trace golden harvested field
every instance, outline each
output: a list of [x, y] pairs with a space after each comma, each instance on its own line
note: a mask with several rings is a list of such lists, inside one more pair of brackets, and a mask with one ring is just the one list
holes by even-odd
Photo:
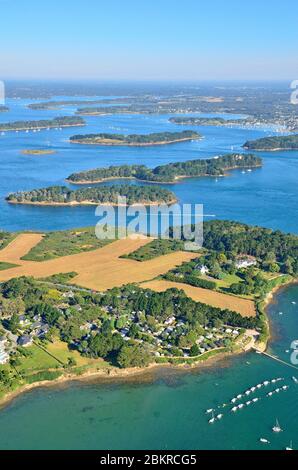
[[60, 273], [76, 272], [79, 274], [72, 280], [73, 284], [96, 290], [103, 290], [133, 282], [141, 282], [152, 279], [197, 256], [197, 254], [188, 252], [176, 252], [151, 260], [142, 263], [132, 260], [118, 258], [122, 255], [130, 253], [153, 240], [149, 238], [118, 240], [99, 249], [88, 252], [58, 258], [42, 262], [20, 260], [34, 245], [40, 241], [42, 235], [36, 234], [21, 234], [4, 249], [0, 251], [0, 261], [11, 262], [17, 262], [18, 267], [0, 271], [0, 281], [5, 281], [15, 277], [26, 276], [32, 276], [36, 278], [41, 278]]
[[36, 245], [40, 242], [43, 236], [42, 234], [29, 233], [27, 234], [21, 234], [16, 237], [7, 247], [0, 251], [0, 261], [20, 264], [20, 258], [27, 253]]
[[256, 315], [256, 312], [254, 302], [250, 300], [244, 299], [214, 291], [191, 286], [186, 284], [161, 280], [152, 281], [143, 283], [142, 287], [151, 289], [158, 292], [162, 292], [171, 288], [183, 289], [186, 295], [199, 302], [223, 309], [229, 309], [239, 313], [245, 317], [252, 317]]

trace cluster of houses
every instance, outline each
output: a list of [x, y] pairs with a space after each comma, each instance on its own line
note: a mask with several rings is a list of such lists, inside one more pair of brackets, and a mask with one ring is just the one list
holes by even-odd
[[[238, 269], [246, 269], [252, 266], [256, 266], [257, 265], [257, 261], [255, 257], [248, 255], [239, 255], [236, 260], [235, 263], [235, 267]], [[199, 271], [201, 275], [208, 275], [210, 271], [208, 267], [205, 265], [198, 264], [195, 269]]]
[[23, 347], [30, 346], [33, 342], [34, 338], [38, 338], [40, 339], [44, 338], [49, 331], [50, 327], [47, 323], [43, 322], [40, 316], [36, 315], [31, 322], [26, 316], [22, 315], [19, 318], [20, 329], [23, 333], [18, 337], [17, 344]]
[[[43, 322], [40, 316], [35, 316], [31, 322], [25, 315], [19, 315], [19, 334], [13, 334], [9, 331], [4, 330], [5, 334], [6, 335], [0, 336], [0, 364], [4, 364], [8, 362], [10, 356], [10, 352], [16, 349], [17, 346], [26, 347], [32, 345], [34, 339], [40, 338], [44, 338], [48, 332], [50, 327], [47, 323]], [[9, 348], [7, 347], [9, 342]]]
[[[178, 330], [181, 337], [186, 334], [187, 330], [185, 322], [181, 319], [177, 320], [174, 316], [170, 316], [159, 328], [157, 331], [153, 331], [148, 324], [140, 325], [140, 332], [149, 336], [151, 340], [147, 343], [155, 352], [155, 356], [167, 356], [171, 354], [171, 350], [174, 346], [175, 336]], [[226, 326], [219, 328], [212, 328], [204, 327], [205, 334], [203, 334], [197, 339], [196, 343], [199, 347], [199, 350], [201, 354], [217, 347], [223, 347], [225, 339], [236, 339], [240, 332], [237, 328], [233, 329]], [[120, 330], [121, 337], [126, 341], [130, 340], [128, 327], [125, 327]], [[190, 355], [190, 348], [182, 348], [181, 352], [185, 358]], [[147, 340], [139, 339], [138, 342], [142, 343]]]

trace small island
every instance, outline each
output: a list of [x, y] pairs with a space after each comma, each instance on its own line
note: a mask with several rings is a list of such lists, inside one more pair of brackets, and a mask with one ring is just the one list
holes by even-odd
[[119, 134], [101, 133], [97, 134], [75, 135], [69, 138], [71, 143], [94, 145], [121, 146], [144, 146], [163, 145], [187, 141], [201, 139], [202, 137], [199, 133], [187, 130], [182, 132], [165, 132], [146, 134], [135, 134], [127, 135]]
[[250, 121], [247, 119], [226, 119], [219, 117], [173, 117], [168, 120], [172, 123], [182, 125], [205, 126], [215, 126], [220, 127], [242, 125], [247, 125]]
[[103, 115], [124, 114], [151, 114], [155, 111], [152, 107], [140, 106], [118, 106], [98, 106], [97, 107], [91, 106], [79, 108], [77, 109], [76, 114], [88, 116], [99, 116]]
[[22, 153], [24, 155], [32, 155], [36, 156], [41, 155], [46, 155], [55, 154], [56, 152], [55, 150], [47, 149], [25, 149], [27, 150], [22, 150], [21, 154]]
[[298, 134], [293, 134], [295, 135], [277, 136], [263, 138], [252, 141], [248, 141], [244, 144], [244, 148], [249, 150], [266, 151], [292, 150], [298, 150]]
[[175, 196], [171, 191], [155, 186], [113, 185], [115, 186], [105, 186], [73, 190], [64, 186], [55, 186], [28, 191], [13, 193], [7, 196], [6, 200], [10, 203], [17, 204], [24, 204], [50, 206], [63, 206], [86, 205], [105, 205], [118, 206], [118, 197], [126, 197], [126, 201], [128, 205], [140, 204], [147, 205], [153, 205], [165, 203], [168, 204], [178, 201]]
[[78, 173], [71, 174], [67, 180], [72, 183], [79, 184], [99, 183], [107, 180], [116, 179], [135, 179], [143, 181], [158, 183], [173, 183], [182, 178], [190, 177], [213, 176], [224, 176], [228, 170], [240, 168], [254, 168], [262, 166], [262, 160], [258, 157], [252, 154], [226, 154], [226, 155], [204, 160], [195, 160], [183, 162], [172, 163], [164, 165], [151, 169], [143, 165], [131, 165], [111, 166], [107, 168], [100, 168]]
[[0, 112], [8, 112], [9, 110], [10, 109], [6, 106], [2, 105], [0, 105]]
[[5, 123], [0, 123], [0, 132], [13, 131], [28, 131], [32, 130], [34, 131], [44, 129], [62, 128], [67, 127], [85, 126], [85, 120], [78, 116], [65, 116], [63, 117], [57, 117], [53, 119], [49, 120], [20, 121], [11, 122]]

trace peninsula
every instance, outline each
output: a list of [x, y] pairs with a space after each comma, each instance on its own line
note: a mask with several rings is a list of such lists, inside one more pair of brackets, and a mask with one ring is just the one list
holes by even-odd
[[125, 178], [151, 182], [168, 183], [176, 183], [178, 179], [188, 177], [213, 176], [224, 176], [228, 170], [240, 168], [253, 168], [262, 166], [262, 160], [258, 157], [252, 154], [226, 154], [226, 155], [204, 160], [194, 160], [183, 162], [172, 163], [159, 166], [153, 169], [148, 168], [144, 165], [131, 165], [111, 166], [107, 168], [100, 168], [78, 173], [71, 174], [67, 180], [72, 183], [79, 184], [99, 183], [111, 179], [118, 179]]
[[[195, 365], [223, 354], [233, 354], [256, 347], [264, 348], [269, 335], [267, 319], [264, 310], [264, 303], [272, 290], [294, 280], [298, 273], [297, 254], [298, 236], [233, 222], [217, 220], [204, 223], [204, 244], [202, 253], [183, 252], [183, 244], [174, 240], [97, 240], [93, 228], [40, 234], [15, 234], [3, 231], [0, 258], [7, 264], [0, 273], [1, 284], [0, 288], [2, 364], [0, 368], [0, 401], [40, 384], [66, 380], [93, 374], [104, 377], [128, 375], [154, 364]], [[8, 263], [21, 265], [13, 267]], [[173, 251], [168, 247], [173, 243]]]
[[118, 205], [118, 197], [126, 197], [128, 205], [137, 204], [152, 205], [164, 203], [173, 203], [177, 200], [175, 195], [171, 191], [155, 186], [113, 185], [115, 186], [105, 186], [73, 190], [64, 186], [54, 186], [40, 189], [36, 189], [29, 191], [13, 193], [7, 196], [6, 200], [10, 203], [19, 204], [58, 206], [91, 205]]
[[220, 117], [173, 117], [168, 120], [172, 123], [182, 125], [205, 126], [218, 126], [220, 127], [242, 125], [246, 125], [251, 121], [248, 119], [224, 119]]
[[158, 113], [157, 109], [150, 106], [142, 105], [144, 106], [135, 106], [137, 105], [131, 106], [122, 106], [116, 105], [114, 106], [96, 106], [98, 107], [93, 106], [78, 108], [75, 114], [90, 116], [94, 116], [120, 114], [149, 114]]
[[244, 148], [249, 150], [266, 151], [291, 150], [298, 150], [298, 134], [293, 134], [295, 135], [277, 136], [263, 138], [252, 141], [248, 141], [244, 144]]
[[197, 140], [202, 138], [201, 134], [187, 130], [182, 132], [165, 132], [146, 134], [135, 134], [127, 135], [119, 134], [101, 133], [97, 134], [75, 135], [69, 138], [71, 143], [95, 145], [120, 146], [144, 146], [163, 145], [193, 140]]
[[53, 119], [49, 120], [18, 121], [5, 123], [0, 123], [0, 132], [9, 131], [28, 131], [32, 130], [34, 131], [44, 129], [48, 129], [68, 127], [85, 126], [85, 121], [81, 117], [77, 116], [65, 116], [63, 117], [57, 117]]
[[50, 101], [40, 102], [34, 103], [30, 103], [28, 106], [29, 109], [36, 110], [54, 110], [65, 107], [70, 106], [90, 106], [98, 104], [107, 104], [111, 102], [112, 102], [113, 104], [114, 100], [102, 99], [87, 100], [71, 99], [72, 100]]

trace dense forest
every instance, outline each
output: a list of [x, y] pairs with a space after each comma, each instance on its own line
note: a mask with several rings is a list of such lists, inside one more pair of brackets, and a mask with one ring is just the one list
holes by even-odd
[[298, 274], [298, 236], [290, 234], [286, 234], [280, 231], [275, 231], [265, 228], [238, 223], [236, 222], [215, 220], [217, 221], [208, 221], [204, 223], [204, 248], [226, 253], [251, 255], [266, 263], [281, 263], [287, 268], [286, 272], [290, 274]]
[[253, 141], [248, 141], [244, 144], [243, 148], [250, 150], [266, 150], [271, 151], [283, 149], [286, 150], [298, 150], [298, 133], [293, 135], [281, 136], [277, 136], [258, 139]]
[[182, 132], [165, 132], [146, 134], [133, 134], [129, 135], [105, 133], [78, 135], [70, 136], [70, 141], [74, 143], [108, 145], [150, 145], [176, 142], [201, 138], [201, 135], [193, 131], [186, 130]]
[[26, 130], [38, 129], [47, 128], [68, 127], [75, 126], [85, 126], [85, 121], [81, 117], [75, 116], [65, 116], [63, 117], [57, 117], [53, 119], [49, 120], [20, 121], [5, 123], [0, 124], [0, 131]]
[[239, 314], [228, 310], [224, 310], [194, 301], [188, 297], [183, 290], [173, 289], [158, 293], [133, 286], [133, 290], [130, 286], [126, 286], [120, 289], [113, 289], [107, 292], [100, 303], [104, 306], [113, 304], [116, 300], [117, 295], [125, 294], [127, 307], [129, 311], [144, 312], [146, 316], [151, 316], [160, 321], [166, 320], [169, 316], [173, 315], [179, 319], [186, 320], [191, 326], [199, 325], [214, 326], [214, 320], [218, 319], [224, 324], [247, 328], [258, 325], [258, 318], [253, 318], [243, 317]]
[[168, 203], [176, 201], [175, 195], [169, 191], [156, 186], [143, 186], [121, 185], [115, 185], [113, 186], [105, 186], [72, 190], [64, 186], [55, 186], [23, 192], [14, 193], [7, 196], [7, 201], [12, 203], [31, 204], [85, 204], [118, 204], [118, 197], [122, 196], [127, 198], [127, 204], [141, 203], [146, 204], [159, 203]]
[[[204, 235], [203, 248], [220, 253], [224, 253], [227, 258], [234, 259], [239, 255], [247, 255], [254, 256], [265, 270], [272, 270], [274, 267], [285, 274], [298, 275], [298, 236], [268, 229], [256, 226], [252, 226], [236, 222], [220, 220], [204, 221]], [[154, 240], [145, 246], [128, 255], [129, 258], [139, 261], [144, 261], [159, 256], [165, 252], [176, 251], [181, 250], [181, 242], [171, 239], [167, 240]], [[201, 257], [199, 263], [208, 265], [208, 260]], [[170, 228], [170, 238], [173, 231]]]
[[227, 154], [227, 155], [205, 160], [193, 160], [184, 162], [172, 163], [165, 165], [159, 166], [153, 169], [150, 169], [144, 165], [131, 165], [111, 166], [107, 168], [100, 168], [88, 171], [73, 174], [68, 177], [68, 181], [75, 182], [86, 183], [99, 182], [111, 178], [134, 178], [145, 181], [164, 182], [172, 182], [179, 177], [200, 176], [220, 176], [224, 175], [226, 170], [236, 168], [257, 167], [262, 165], [262, 160], [251, 154], [239, 155], [241, 154]]
[[170, 122], [181, 125], [186, 125], [209, 126], [219, 126], [240, 125], [245, 124], [250, 121], [247, 119], [226, 119], [219, 117], [209, 117], [211, 118], [205, 117], [173, 117], [169, 119]]

